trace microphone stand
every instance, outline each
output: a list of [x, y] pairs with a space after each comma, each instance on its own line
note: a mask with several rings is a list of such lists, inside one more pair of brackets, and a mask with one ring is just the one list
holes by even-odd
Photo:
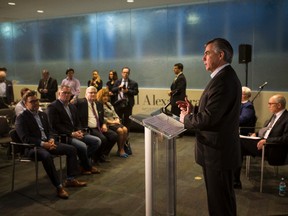
[[253, 105], [254, 100], [258, 97], [262, 90], [263, 90], [264, 86], [261, 88], [260, 89], [254, 97], [252, 101], [251, 101]]

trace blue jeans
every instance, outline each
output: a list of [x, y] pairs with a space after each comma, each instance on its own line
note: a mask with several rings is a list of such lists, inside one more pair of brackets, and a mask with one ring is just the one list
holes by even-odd
[[91, 170], [91, 164], [89, 160], [95, 153], [97, 150], [101, 145], [101, 141], [98, 137], [87, 134], [80, 140], [75, 138], [72, 138], [71, 143], [77, 150], [78, 156], [80, 160], [80, 166], [81, 166], [86, 170]]

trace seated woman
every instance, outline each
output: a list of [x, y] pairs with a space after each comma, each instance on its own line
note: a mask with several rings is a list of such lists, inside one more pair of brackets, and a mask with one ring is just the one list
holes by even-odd
[[128, 131], [126, 127], [120, 123], [120, 119], [111, 103], [109, 101], [109, 91], [110, 90], [102, 88], [97, 94], [97, 101], [103, 103], [104, 109], [104, 121], [109, 128], [114, 131], [118, 133], [118, 139], [117, 144], [118, 148], [117, 155], [123, 158], [127, 158], [128, 156], [124, 149], [124, 146], [126, 142], [128, 134]]
[[98, 71], [97, 70], [93, 70], [92, 75], [92, 79], [88, 81], [88, 87], [90, 86], [94, 86], [97, 90], [98, 92], [101, 88], [102, 90], [103, 82], [104, 81], [102, 81]]
[[239, 121], [240, 133], [242, 135], [249, 135], [250, 133], [254, 133], [254, 128], [257, 120], [253, 103], [249, 101], [249, 99], [251, 96], [251, 92], [250, 88], [243, 86], [242, 89], [242, 95], [240, 113], [240, 117]]

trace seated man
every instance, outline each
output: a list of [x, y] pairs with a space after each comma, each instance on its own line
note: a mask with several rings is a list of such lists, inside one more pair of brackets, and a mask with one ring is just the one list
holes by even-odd
[[249, 135], [249, 134], [254, 132], [254, 129], [257, 118], [256, 119], [255, 111], [253, 103], [249, 101], [249, 99], [251, 96], [251, 92], [250, 88], [243, 86], [242, 89], [242, 95], [240, 113], [240, 117], [239, 121], [240, 133], [242, 135]]
[[108, 162], [108, 156], [111, 150], [116, 142], [118, 138], [117, 133], [108, 128], [104, 121], [104, 111], [103, 104], [97, 101], [96, 100], [97, 89], [93, 86], [89, 86], [86, 90], [85, 98], [77, 100], [76, 105], [79, 112], [79, 116], [82, 127], [89, 128], [91, 134], [100, 138], [102, 143], [100, 148], [97, 152], [95, 156], [95, 162], [99, 161], [100, 162]]
[[89, 158], [94, 157], [95, 153], [100, 146], [101, 145], [101, 141], [98, 137], [83, 133], [81, 130], [77, 108], [73, 104], [69, 103], [71, 95], [71, 88], [63, 84], [58, 91], [58, 99], [53, 102], [49, 105], [47, 109], [50, 126], [54, 129], [56, 133], [60, 134], [64, 134], [68, 136], [68, 143], [75, 147], [77, 150], [81, 168], [82, 174], [88, 175], [93, 174], [97, 174], [101, 172], [95, 167], [91, 165]]
[[[286, 149], [285, 147], [277, 149], [277, 153], [279, 161], [283, 161], [286, 159], [288, 143], [288, 112], [285, 108], [286, 106], [286, 102], [285, 98], [281, 95], [278, 94], [273, 96], [269, 99], [268, 107], [270, 111], [273, 115], [270, 120], [266, 123], [264, 128], [260, 129], [257, 134], [252, 134], [252, 136], [258, 136], [259, 140], [242, 138], [240, 139], [241, 147], [241, 154], [243, 160], [243, 156], [248, 155], [257, 156], [261, 156], [262, 152], [262, 148], [265, 143], [269, 143], [286, 144]], [[241, 167], [240, 167], [235, 171], [234, 180], [234, 188], [241, 189], [242, 187], [240, 179]], [[266, 154], [269, 155], [269, 149], [267, 149]]]
[[[15, 109], [15, 113], [17, 117], [20, 113], [21, 113], [26, 109], [25, 104], [23, 100], [24, 99], [22, 99], [16, 104]], [[31, 90], [30, 89], [25, 87], [26, 88], [22, 88], [20, 92], [21, 98], [24, 98], [23, 97], [27, 91]]]
[[[68, 193], [64, 189], [60, 181], [54, 164], [52, 155], [67, 155], [67, 179], [65, 182], [65, 187], [81, 187], [86, 186], [86, 182], [80, 182], [73, 177], [79, 173], [79, 168], [77, 164], [77, 154], [76, 149], [72, 146], [66, 144], [60, 143], [55, 143], [53, 138], [50, 137], [49, 131], [49, 127], [48, 118], [45, 112], [38, 112], [39, 106], [39, 101], [36, 95], [36, 91], [29, 91], [24, 95], [23, 99], [26, 109], [17, 117], [15, 125], [17, 133], [22, 142], [27, 143], [34, 144], [38, 146], [37, 151], [37, 155], [40, 161], [41, 160], [45, 170], [50, 179], [53, 184], [57, 189], [57, 194], [59, 198], [68, 199]], [[29, 150], [29, 156], [33, 157], [34, 153], [34, 149]]]

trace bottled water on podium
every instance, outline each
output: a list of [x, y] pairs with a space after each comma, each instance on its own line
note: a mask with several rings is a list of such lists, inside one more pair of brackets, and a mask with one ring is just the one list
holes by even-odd
[[282, 179], [281, 177], [281, 180], [279, 184], [279, 196], [285, 196], [286, 192], [286, 184], [283, 177]]

